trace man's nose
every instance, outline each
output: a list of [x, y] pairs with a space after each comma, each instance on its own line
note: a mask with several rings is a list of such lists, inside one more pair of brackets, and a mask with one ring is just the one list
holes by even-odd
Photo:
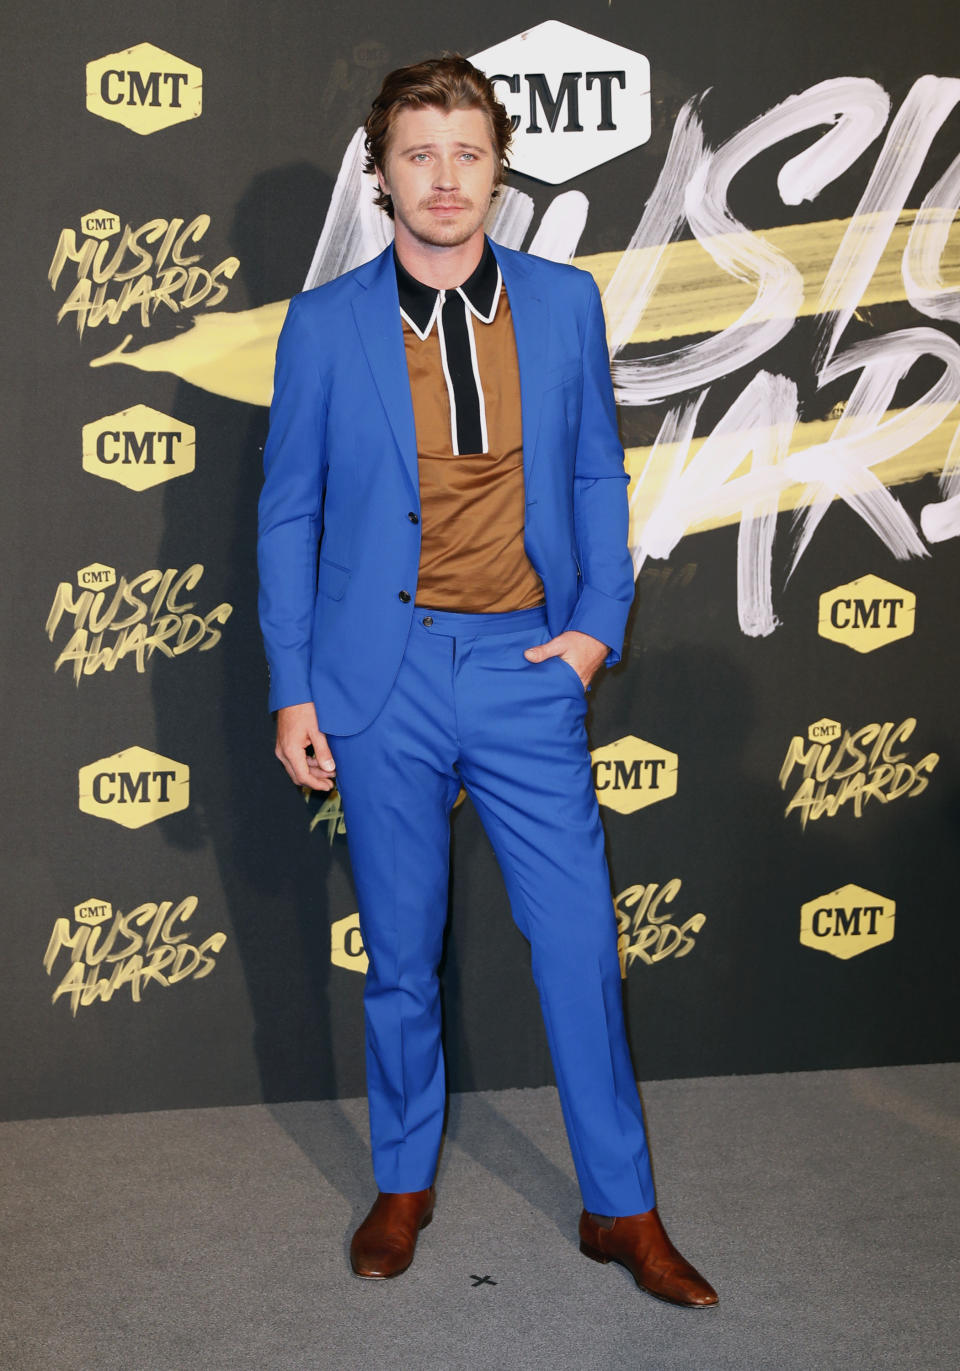
[[455, 189], [458, 185], [456, 160], [452, 156], [448, 158], [441, 157], [436, 160], [434, 183], [437, 189]]

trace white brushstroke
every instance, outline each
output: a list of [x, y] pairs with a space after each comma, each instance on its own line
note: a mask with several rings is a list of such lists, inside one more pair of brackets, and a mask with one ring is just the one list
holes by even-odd
[[[743, 632], [751, 636], [766, 636], [778, 626], [772, 603], [772, 550], [778, 500], [787, 480], [782, 472], [797, 414], [797, 389], [794, 382], [783, 376], [761, 371], [754, 376], [702, 444], [697, 454], [684, 465], [676, 460], [661, 497], [637, 537], [639, 547], [634, 553], [635, 565], [647, 556], [667, 558], [687, 531], [708, 518], [739, 513], [743, 520], [738, 548], [738, 615]], [[685, 459], [696, 416], [690, 411], [670, 424], [678, 431], [681, 458]], [[752, 467], [745, 476], [735, 477], [734, 472], [752, 455]]]
[[527, 250], [530, 254], [560, 263], [570, 263], [575, 254], [586, 223], [590, 202], [582, 192], [574, 190], [557, 195], [547, 209]]
[[907, 296], [910, 302], [918, 311], [938, 320], [960, 320], [960, 286], [944, 284], [940, 270], [941, 259], [960, 205], [960, 157], [957, 157], [923, 200], [904, 251], [902, 270]]
[[[694, 400], [685, 402], [669, 410], [663, 421], [644, 468], [634, 482], [630, 498], [631, 536], [630, 550], [636, 578], [647, 556], [668, 556], [673, 543], [665, 554], [656, 549], [663, 544], [650, 547], [649, 526], [639, 523], [638, 512], [647, 502], [648, 486], [658, 478], [661, 452], [672, 448], [670, 467], [663, 483], [668, 490], [680, 477], [686, 463], [700, 410], [708, 392], [704, 390]], [[659, 509], [659, 501], [652, 504], [653, 511]], [[656, 528], [652, 535], [656, 539]]]
[[677, 236], [686, 219], [684, 197], [686, 188], [705, 155], [701, 124], [697, 112], [698, 100], [692, 100], [682, 108], [676, 122], [664, 165], [638, 225], [616, 267], [603, 295], [603, 303], [611, 357], [615, 357], [630, 340], [661, 277], [667, 247]]
[[[840, 77], [815, 84], [793, 99], [798, 103], [794, 118], [801, 108], [810, 105], [811, 126], [836, 120], [833, 128], [784, 164], [777, 176], [778, 191], [784, 204], [795, 205], [814, 200], [825, 187], [847, 170], [881, 133], [889, 117], [890, 99], [886, 91], [876, 82], [868, 78]], [[818, 108], [822, 116], [818, 119], [813, 117]]]
[[803, 302], [803, 276], [788, 258], [757, 234], [749, 231], [730, 211], [727, 198], [731, 182], [754, 159], [775, 144], [825, 123], [834, 125], [809, 148], [786, 163], [777, 179], [782, 191], [795, 199], [812, 199], [850, 165], [879, 133], [887, 114], [887, 96], [875, 82], [851, 78], [837, 78], [812, 87], [774, 107], [697, 164], [685, 191], [686, 216], [694, 235], [722, 269], [739, 280], [756, 285], [755, 298], [737, 322], [709, 339], [642, 360], [614, 362], [615, 389], [620, 403], [640, 405], [662, 402], [671, 396], [730, 375], [770, 351], [792, 329]]
[[501, 187], [501, 193], [492, 203], [486, 222], [486, 231], [491, 238], [502, 246], [519, 251], [534, 215], [534, 203], [531, 196], [512, 187]]
[[[774, 612], [772, 594], [772, 557], [778, 510], [778, 492], [772, 485], [766, 492], [744, 503], [738, 535], [737, 564], [737, 594], [738, 620], [743, 634], [753, 637], [769, 636], [780, 622]], [[798, 417], [797, 389], [796, 384], [783, 376], [760, 372], [757, 376], [765, 379], [755, 398], [756, 411], [766, 423], [760, 440], [752, 443], [752, 469], [756, 472], [781, 465], [788, 456], [792, 434]]]
[[817, 304], [817, 312], [825, 317], [820, 322], [817, 355], [819, 365], [829, 361], [881, 258], [916, 179], [926, 159], [933, 139], [960, 98], [960, 80], [926, 75], [915, 82], [891, 124], [878, 160], [828, 273]]
[[364, 132], [361, 127], [354, 134], [345, 152], [319, 239], [304, 284], [304, 291], [323, 284], [375, 257], [386, 247], [393, 237], [392, 221], [374, 203], [378, 182], [373, 174], [365, 174], [362, 169], [365, 156]]
[[[898, 560], [929, 555], [904, 508], [871, 469], [879, 463], [896, 456], [933, 433], [947, 419], [960, 398], [960, 346], [944, 334], [928, 327], [903, 330], [859, 343], [832, 361], [820, 374], [821, 386], [857, 369], [863, 370], [830, 439], [792, 456], [785, 465], [794, 479], [811, 487], [809, 507], [798, 512], [795, 548], [788, 575], [793, 572], [834, 497], [839, 496], [865, 521]], [[918, 360], [929, 355], [944, 363], [942, 375], [920, 399], [885, 419], [898, 385]]]
[[960, 536], [960, 425], [958, 425], [939, 479], [939, 487], [943, 498], [942, 502], [927, 504], [921, 512], [920, 521], [922, 531], [929, 542], [936, 543]]

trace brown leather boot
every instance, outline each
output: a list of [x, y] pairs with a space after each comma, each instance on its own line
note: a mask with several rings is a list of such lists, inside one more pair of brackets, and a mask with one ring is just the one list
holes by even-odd
[[393, 1278], [407, 1269], [413, 1260], [418, 1233], [431, 1222], [434, 1204], [434, 1190], [432, 1186], [426, 1190], [398, 1193], [380, 1193], [368, 1214], [353, 1236], [350, 1251], [352, 1269], [358, 1276], [377, 1279]]
[[655, 1209], [632, 1216], [610, 1218], [582, 1212], [579, 1225], [580, 1252], [600, 1263], [615, 1261], [629, 1269], [639, 1287], [659, 1299], [688, 1308], [706, 1308], [718, 1304], [718, 1294], [672, 1244]]

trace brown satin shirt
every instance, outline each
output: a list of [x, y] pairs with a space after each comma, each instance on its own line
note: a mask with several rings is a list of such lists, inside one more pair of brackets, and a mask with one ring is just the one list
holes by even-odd
[[[502, 282], [492, 319], [488, 323], [471, 313], [470, 319], [485, 411], [487, 451], [455, 454], [450, 399], [441, 354], [441, 331], [435, 318], [426, 337], [422, 339], [404, 316], [403, 331], [417, 437], [421, 512], [421, 550], [416, 605], [467, 613], [506, 612], [544, 603], [543, 585], [524, 550], [525, 499], [519, 374], [510, 306]], [[463, 286], [471, 300], [470, 281]], [[492, 264], [485, 255], [487, 273]]]

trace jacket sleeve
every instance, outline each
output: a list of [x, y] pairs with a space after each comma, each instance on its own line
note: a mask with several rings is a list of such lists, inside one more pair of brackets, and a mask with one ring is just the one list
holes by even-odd
[[599, 292], [593, 279], [587, 278], [588, 298], [583, 337], [583, 395], [574, 474], [574, 528], [581, 579], [581, 594], [566, 628], [588, 633], [611, 648], [605, 663], [609, 667], [619, 662], [627, 620], [635, 592], [633, 566], [628, 547], [628, 479], [618, 430], [605, 326]]
[[325, 438], [326, 400], [316, 358], [316, 347], [303, 318], [303, 295], [292, 299], [278, 342], [268, 438], [264, 452], [265, 479], [259, 504], [258, 561], [260, 579], [258, 608], [270, 676], [269, 709], [311, 701], [310, 674], [312, 624], [316, 593], [317, 562], [326, 474]]

